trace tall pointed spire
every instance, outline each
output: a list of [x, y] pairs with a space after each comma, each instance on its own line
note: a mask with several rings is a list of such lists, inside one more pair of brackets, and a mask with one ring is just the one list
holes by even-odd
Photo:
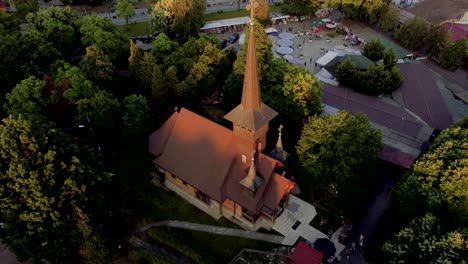
[[282, 140], [281, 135], [282, 137], [282, 131], [283, 127], [284, 126], [280, 125], [278, 130], [279, 132], [279, 134], [276, 146], [278, 148], [283, 149]]
[[268, 124], [278, 113], [263, 103], [261, 100], [259, 80], [259, 72], [256, 53], [256, 42], [254, 26], [256, 1], [250, 0], [250, 32], [247, 32], [249, 36], [247, 41], [248, 43], [246, 55], [246, 61], [242, 97], [241, 104], [223, 117], [232, 122], [234, 133], [238, 136], [243, 138], [251, 144], [251, 147], [256, 148], [258, 139], [260, 140], [262, 148], [266, 145], [266, 133], [268, 129]]

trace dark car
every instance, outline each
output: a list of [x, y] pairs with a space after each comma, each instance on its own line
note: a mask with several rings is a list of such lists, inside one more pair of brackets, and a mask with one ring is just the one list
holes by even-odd
[[239, 33], [234, 33], [230, 36], [229, 41], [229, 43], [235, 43], [239, 38]]
[[228, 41], [225, 39], [220, 39], [219, 41], [221, 49], [224, 49], [227, 45]]

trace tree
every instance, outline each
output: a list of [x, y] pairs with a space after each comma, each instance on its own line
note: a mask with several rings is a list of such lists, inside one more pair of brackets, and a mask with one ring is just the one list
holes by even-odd
[[367, 41], [363, 49], [363, 54], [368, 58], [374, 61], [378, 61], [382, 59], [384, 56], [385, 51], [385, 47], [382, 43], [381, 38], [374, 40]]
[[[268, 65], [271, 61], [273, 56], [271, 49], [272, 45], [271, 41], [265, 33], [264, 28], [258, 21], [254, 21], [254, 30], [256, 45], [256, 52], [258, 65], [260, 72], [259, 71], [261, 79], [267, 71]], [[235, 60], [233, 68], [235, 73], [244, 75], [245, 69], [246, 59], [247, 53], [247, 49], [249, 40], [250, 28], [250, 23], [245, 28], [244, 32], [245, 34], [245, 43], [240, 49], [237, 55], [237, 59]]]
[[399, 18], [399, 14], [397, 10], [392, 8], [390, 8], [385, 12], [383, 13], [379, 20], [379, 26], [382, 30], [389, 31], [393, 30], [393, 29], [397, 28], [400, 23]]
[[88, 79], [96, 82], [105, 81], [111, 80], [114, 72], [114, 67], [108, 56], [95, 46], [90, 46], [86, 48], [86, 55], [80, 63], [80, 67], [82, 71]]
[[[222, 102], [225, 109], [229, 109], [230, 110], [240, 104], [242, 95], [242, 91], [244, 76], [240, 74], [237, 74], [233, 72], [228, 77], [225, 82], [224, 88], [223, 91], [223, 98]], [[262, 95], [264, 101], [265, 99], [265, 93], [263, 93], [263, 88], [262, 91]], [[262, 87], [266, 86], [262, 82]]]
[[429, 54], [434, 57], [439, 58], [442, 49], [447, 46], [448, 40], [449, 42], [449, 37], [448, 33], [442, 26], [438, 25], [433, 25], [431, 24], [428, 31], [427, 41], [427, 49]]
[[11, 92], [6, 95], [7, 102], [4, 107], [8, 114], [16, 116], [21, 115], [25, 118], [32, 120], [39, 120], [46, 121], [46, 108], [49, 103], [50, 97], [45, 97], [45, 92], [46, 82], [32, 76], [22, 81], [14, 88]]
[[312, 0], [314, 1], [306, 0], [284, 0], [284, 4], [282, 6], [282, 12], [286, 14], [294, 15], [295, 16], [314, 15], [314, 13], [318, 10], [320, 6], [320, 2], [318, 1]]
[[24, 19], [28, 13], [32, 13], [37, 11], [38, 9], [39, 11], [39, 1], [35, 0], [13, 0], [9, 1], [15, 6], [17, 15], [22, 19]]
[[308, 122], [303, 128], [301, 137], [296, 148], [297, 153], [302, 166], [312, 179], [310, 179], [317, 187], [321, 184], [325, 186], [336, 184], [340, 192], [352, 185], [360, 181], [361, 174], [358, 172], [369, 163], [374, 162], [379, 151], [383, 148], [381, 132], [369, 126], [368, 118], [363, 114], [359, 113], [353, 117], [349, 113], [341, 111], [334, 115], [313, 116], [309, 118]]
[[155, 3], [151, 15], [151, 29], [154, 34], [164, 33], [174, 39], [174, 37], [183, 41], [187, 40], [191, 36], [196, 36], [199, 32], [199, 30], [202, 26], [204, 21], [205, 3], [203, 0], [162, 0]]
[[291, 119], [296, 121], [301, 120], [306, 116], [319, 113], [321, 112], [322, 106], [320, 100], [322, 84], [305, 68], [290, 64], [281, 59], [276, 59], [272, 61], [269, 70], [261, 84], [262, 92], [262, 98], [266, 104], [274, 106], [277, 111]]
[[464, 64], [464, 59], [468, 57], [468, 39], [460, 39], [454, 43], [450, 43], [443, 47], [440, 54], [441, 65], [445, 68], [449, 70], [453, 71]]
[[129, 136], [137, 135], [147, 132], [147, 129], [149, 121], [149, 110], [146, 98], [140, 95], [132, 94], [125, 97], [122, 104], [123, 112], [122, 118], [125, 129], [125, 134]]
[[178, 46], [179, 45], [175, 42], [171, 41], [167, 35], [163, 33], [158, 34], [152, 43], [152, 49], [151, 51], [152, 53], [158, 61], [162, 62], [163, 58], [164, 58], [172, 53]]
[[19, 33], [20, 29], [18, 20], [13, 14], [5, 12], [0, 12], [0, 39], [4, 36], [13, 33]]
[[357, 68], [356, 63], [353, 62], [350, 58], [346, 58], [337, 68], [335, 72], [335, 76], [338, 81], [342, 86], [349, 87], [356, 87], [360, 82], [360, 76], [361, 74]]
[[64, 7], [59, 7], [54, 6], [43, 9], [41, 9], [34, 13], [30, 13], [26, 16], [26, 20], [30, 28], [39, 31], [45, 37], [47, 41], [54, 43], [54, 46], [63, 53], [68, 52], [68, 56], [74, 43], [78, 18], [79, 18], [75, 11], [70, 6]]
[[53, 43], [47, 41], [41, 33], [35, 30], [29, 30], [25, 35], [17, 34], [11, 34], [3, 37], [0, 47], [0, 61], [3, 61], [0, 65], [0, 73], [4, 81], [1, 85], [3, 89], [1, 96], [4, 96], [15, 85], [26, 77], [33, 76], [41, 76], [49, 70], [51, 64], [60, 56], [60, 52], [54, 47]]
[[[114, 120], [118, 119], [120, 108], [120, 103], [113, 95], [106, 91], [98, 91], [89, 98], [80, 99], [77, 103], [77, 123], [81, 124], [85, 124], [89, 122], [93, 123], [93, 128], [103, 136], [107, 132], [113, 131], [118, 128], [120, 124]], [[107, 138], [101, 138], [101, 140], [105, 140]]]
[[105, 172], [92, 153], [84, 148], [79, 149], [73, 140], [54, 126], [40, 122], [29, 121], [20, 115], [16, 117], [11, 116], [3, 120], [3, 125], [0, 125], [0, 176], [0, 198], [2, 202], [0, 209], [0, 218], [3, 224], [0, 230], [0, 236], [2, 240], [16, 255], [22, 262], [30, 258], [39, 263], [43, 260], [58, 263], [78, 246], [83, 240], [83, 235], [77, 226], [78, 212], [86, 212], [89, 216], [89, 225], [95, 228], [95, 234], [99, 234], [99, 221], [104, 220], [108, 198], [104, 194], [104, 189], [108, 188], [112, 175]]
[[391, 47], [387, 49], [383, 55], [383, 62], [385, 70], [389, 71], [389, 70], [393, 69], [396, 65], [397, 60], [396, 59], [393, 48]]
[[446, 232], [442, 226], [438, 223], [438, 219], [433, 214], [426, 214], [425, 216], [413, 220], [409, 226], [401, 230], [394, 238], [383, 245], [383, 250], [390, 264], [405, 263], [426, 263], [430, 264], [443, 263], [461, 263], [468, 258], [468, 233], [457, 231]]
[[136, 14], [134, 8], [133, 4], [128, 0], [118, 0], [116, 8], [117, 8], [117, 16], [125, 19], [126, 25], [128, 25], [128, 23], [129, 17], [130, 17]]
[[394, 33], [395, 38], [399, 40], [403, 46], [415, 51], [422, 49], [425, 45], [428, 34], [428, 27], [429, 27], [428, 23], [425, 19], [418, 17], [414, 17], [406, 22], [397, 29]]
[[55, 80], [56, 86], [65, 86], [64, 96], [70, 103], [75, 105], [79, 100], [92, 97], [98, 90], [92, 82], [86, 78], [85, 74], [82, 72], [80, 68], [66, 63], [55, 66], [57, 68], [53, 69], [53, 76]]
[[[465, 223], [468, 218], [468, 191], [465, 187], [468, 183], [468, 143], [468, 118], [466, 118], [451, 127], [441, 132], [434, 142], [429, 152], [417, 160], [412, 167], [411, 170], [397, 186], [394, 196], [395, 202], [399, 211], [412, 217], [419, 217], [418, 213], [433, 212], [447, 212], [459, 222]], [[442, 213], [444, 216], [448, 213]]]
[[80, 21], [79, 32], [82, 34], [81, 41], [84, 46], [95, 46], [103, 52], [114, 62], [120, 58], [126, 57], [128, 55], [129, 47], [129, 37], [118, 30], [111, 20], [107, 18], [100, 17], [94, 14], [83, 17]]
[[259, 20], [262, 24], [265, 24], [269, 22], [269, 8], [266, 2], [266, 0], [259, 0], [256, 2], [257, 4], [254, 11], [255, 11], [255, 18]]

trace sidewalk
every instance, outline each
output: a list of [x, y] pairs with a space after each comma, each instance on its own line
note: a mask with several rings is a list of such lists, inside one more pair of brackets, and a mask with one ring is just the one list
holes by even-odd
[[231, 236], [244, 238], [263, 241], [276, 244], [283, 244], [284, 237], [275, 235], [268, 234], [252, 231], [214, 226], [174, 220], [168, 220], [149, 224], [142, 227], [138, 230], [143, 232], [153, 227], [167, 226], [168, 227], [180, 228], [190, 230], [205, 232], [214, 234]]

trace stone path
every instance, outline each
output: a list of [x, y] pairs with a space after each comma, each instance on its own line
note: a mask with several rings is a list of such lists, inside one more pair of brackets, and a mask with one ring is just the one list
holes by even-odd
[[204, 232], [221, 235], [231, 236], [263, 241], [276, 244], [281, 244], [285, 245], [283, 242], [284, 238], [283, 236], [279, 236], [252, 231], [214, 226], [174, 220], [168, 220], [149, 224], [142, 227], [138, 230], [143, 232], [153, 227], [157, 227], [164, 226], [184, 229]]

